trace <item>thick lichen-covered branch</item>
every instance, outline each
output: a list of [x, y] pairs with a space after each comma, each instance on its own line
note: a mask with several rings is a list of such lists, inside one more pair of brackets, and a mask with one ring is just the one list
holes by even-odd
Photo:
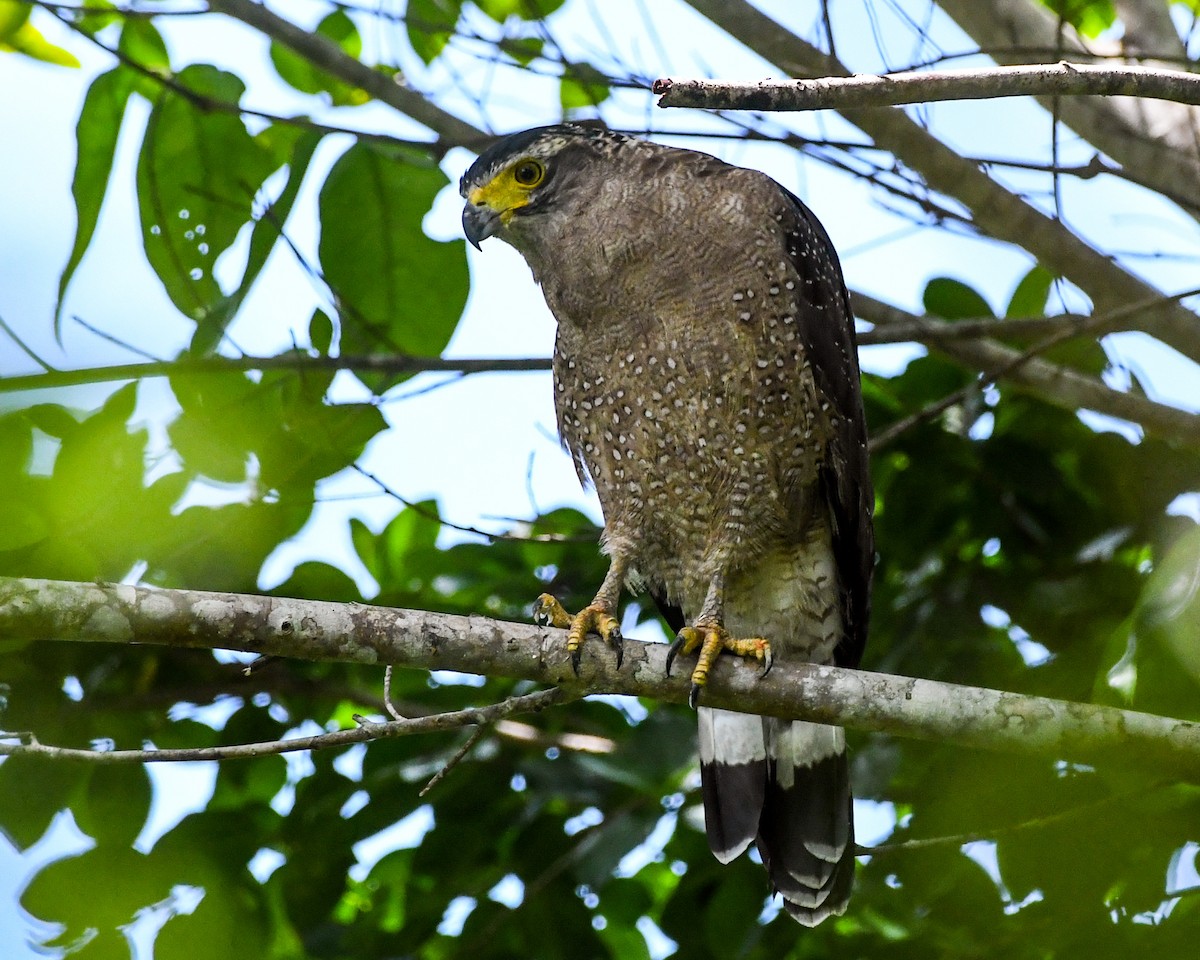
[[[668, 677], [665, 668], [667, 645], [626, 640], [623, 667], [617, 669], [615, 653], [599, 640], [587, 646], [578, 677], [573, 673], [565, 649], [566, 631], [487, 619], [366, 605], [118, 585], [25, 579], [0, 579], [0, 637], [35, 641], [137, 643], [203, 649], [216, 648], [301, 659], [396, 665], [416, 669], [446, 669], [497, 677], [523, 678], [564, 688], [566, 695], [614, 692], [685, 704], [690, 684], [686, 669]], [[1171, 771], [1177, 777], [1200, 783], [1200, 724], [1134, 712], [912, 678], [782, 662], [763, 678], [755, 666], [723, 657], [702, 697], [708, 705], [771, 715], [798, 718], [959, 745], [1052, 756], [1087, 762], [1107, 761]]]

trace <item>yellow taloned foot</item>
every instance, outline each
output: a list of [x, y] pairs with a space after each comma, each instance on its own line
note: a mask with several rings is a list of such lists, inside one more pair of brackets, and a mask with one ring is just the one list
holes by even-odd
[[596, 633], [616, 648], [618, 670], [623, 662], [623, 639], [619, 622], [605, 604], [593, 602], [575, 615], [569, 614], [557, 599], [548, 594], [541, 594], [534, 603], [534, 618], [536, 623], [569, 630], [567, 648], [574, 672], [579, 675], [581, 648], [588, 633]]
[[740, 639], [731, 637], [721, 624], [698, 624], [680, 630], [667, 655], [666, 670], [669, 677], [673, 661], [679, 653], [689, 654], [699, 648], [699, 655], [691, 676], [692, 684], [689, 699], [690, 706], [696, 707], [701, 688], [706, 685], [711, 668], [722, 651], [727, 651], [737, 656], [756, 659], [764, 663], [763, 677], [770, 671], [773, 661], [773, 657], [769, 641], [763, 638]]

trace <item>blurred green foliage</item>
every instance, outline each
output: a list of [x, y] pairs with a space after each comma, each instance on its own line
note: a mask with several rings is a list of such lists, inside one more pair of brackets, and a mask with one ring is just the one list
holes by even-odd
[[[465, 734], [412, 737], [313, 755], [307, 768], [273, 756], [221, 765], [211, 799], [146, 850], [135, 845], [160, 787], [139, 767], [96, 767], [13, 758], [0, 765], [0, 829], [19, 851], [35, 845], [64, 810], [94, 845], [41, 867], [20, 896], [25, 910], [59, 927], [42, 948], [90, 960], [130, 958], [128, 924], [154, 939], [155, 958], [649, 958], [671, 940], [684, 958], [965, 957], [1041, 960], [1192, 956], [1200, 933], [1200, 895], [1171, 896], [1200, 842], [1200, 789], [1157, 777], [852, 733], [856, 795], [896, 813], [890, 846], [863, 860], [849, 913], [809, 932], [773, 915], [762, 871], [746, 858], [723, 868], [709, 855], [699, 819], [693, 717], [687, 709], [596, 700], [493, 728], [426, 801], [417, 791], [459, 748]], [[1200, 718], [1197, 592], [1200, 546], [1195, 524], [1166, 510], [1200, 478], [1197, 453], [1090, 428], [1074, 415], [1006, 386], [980, 393], [906, 432], [874, 456], [880, 560], [865, 668]], [[352, 465], [386, 424], [374, 403], [330, 403], [331, 373], [174, 374], [165, 383], [178, 407], [162, 445], [134, 414], [152, 384], [125, 384], [92, 410], [48, 401], [11, 409], [0, 418], [0, 575], [117, 581], [132, 574], [159, 586], [256, 592], [263, 561], [309, 520], [318, 482]], [[332, 730], [379, 708], [380, 671], [352, 665], [273, 662], [246, 679], [238, 666], [190, 650], [0, 641], [1, 724], [58, 745], [197, 746], [274, 739], [304, 723]], [[178, 309], [198, 323], [193, 352], [209, 350], [255, 280], [315, 148], [315, 136], [269, 126], [252, 136], [239, 118], [157, 87], [137, 174], [146, 256]], [[463, 245], [429, 240], [420, 223], [446, 178], [428, 156], [361, 142], [342, 153], [321, 189], [321, 267], [340, 309], [313, 317], [311, 351], [440, 353], [452, 335], [468, 291]], [[384, 604], [521, 619], [543, 589], [578, 607], [604, 574], [592, 524], [575, 510], [548, 512], [495, 541], [444, 539], [435, 501], [407, 506], [379, 532], [352, 520], [349, 535]], [[79, 124], [78, 234], [62, 289], [91, 241], [126, 101], [148, 83], [119, 67], [95, 80]], [[875, 433], [973, 381], [969, 371], [929, 355], [892, 378], [866, 378], [867, 417]], [[392, 695], [403, 711], [436, 712], [497, 700], [527, 687], [490, 678], [474, 686], [411, 672], [396, 675]], [[354, 579], [328, 563], [306, 562], [276, 592], [325, 600], [363, 601]], [[984, 297], [959, 280], [936, 278], [926, 288], [926, 309], [949, 320], [991, 313]], [[275, 47], [273, 65], [297, 89], [354, 104], [356, 92]], [[418, 53], [436, 58], [462, 13], [462, 3], [422, 0]], [[243, 228], [253, 231], [252, 252], [235, 294], [222, 292], [209, 266]], [[409, 816], [432, 824], [377, 860], [363, 862], [357, 846]], [[236, 102], [242, 82], [209, 66], [190, 66], [178, 74], [190, 87]], [[1003, 312], [1023, 317], [1043, 310], [1052, 277], [1035, 267]], [[252, 198], [264, 179], [289, 167], [270, 230], [252, 219]], [[564, 110], [607, 95], [598, 76], [563, 80]], [[121, 41], [149, 56], [167, 55], [148, 22], [128, 20]], [[352, 52], [361, 42], [344, 14], [330, 15], [317, 31]], [[556, 4], [479, 3], [497, 21], [551, 10]], [[205, 507], [191, 495], [203, 486], [240, 490], [235, 502]], [[1059, 359], [1098, 372], [1107, 361], [1096, 344]], [[279, 867], [252, 870], [268, 851]]]

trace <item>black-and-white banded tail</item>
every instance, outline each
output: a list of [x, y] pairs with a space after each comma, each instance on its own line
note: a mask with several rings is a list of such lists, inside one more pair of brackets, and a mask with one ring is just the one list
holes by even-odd
[[785, 909], [799, 922], [810, 927], [846, 909], [854, 872], [852, 808], [844, 732], [841, 728], [798, 721], [787, 721], [707, 708], [699, 708], [699, 739], [706, 828], [710, 847], [717, 858], [726, 864], [756, 842], [774, 889], [783, 896]]

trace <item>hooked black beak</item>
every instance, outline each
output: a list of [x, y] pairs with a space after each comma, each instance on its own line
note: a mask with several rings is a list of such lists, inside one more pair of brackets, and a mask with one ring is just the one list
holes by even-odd
[[482, 241], [495, 234], [501, 226], [500, 216], [498, 212], [486, 204], [475, 204], [468, 202], [464, 209], [462, 216], [463, 229], [467, 240], [478, 250]]

